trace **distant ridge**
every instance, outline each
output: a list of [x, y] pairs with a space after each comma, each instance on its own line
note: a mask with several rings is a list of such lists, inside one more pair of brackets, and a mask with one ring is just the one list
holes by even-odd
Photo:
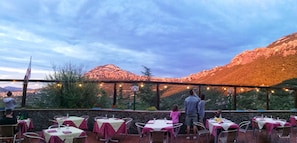
[[[257, 86], [266, 85], [268, 86], [277, 84], [282, 82], [282, 81], [294, 78], [297, 78], [297, 33], [294, 33], [287, 36], [285, 36], [268, 45], [267, 47], [261, 48], [256, 48], [253, 50], [244, 51], [233, 58], [229, 64], [211, 69], [192, 74], [188, 76], [180, 78], [165, 78], [155, 77], [151, 79], [154, 81], [163, 81], [186, 82], [208, 84], [223, 84], [246, 85], [252, 85]], [[100, 80], [142, 80], [145, 78], [143, 76], [137, 75], [125, 70], [123, 70], [116, 66], [111, 64], [108, 64], [103, 66], [99, 66], [89, 71], [85, 75], [93, 79]]]

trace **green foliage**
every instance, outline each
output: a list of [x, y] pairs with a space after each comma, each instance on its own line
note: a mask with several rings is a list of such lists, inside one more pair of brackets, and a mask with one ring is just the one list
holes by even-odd
[[156, 107], [154, 106], [150, 106], [152, 107], [149, 107], [145, 110], [152, 111], [157, 111]]
[[[41, 91], [41, 98], [39, 104], [41, 107], [50, 108], [48, 107], [55, 108], [88, 108], [92, 107], [97, 103], [98, 99], [98, 94], [104, 92], [100, 89], [96, 83], [90, 82], [88, 78], [84, 77], [82, 73], [82, 68], [71, 64], [67, 64], [63, 67], [58, 68], [54, 67], [54, 71], [53, 74], [46, 76], [47, 80], [59, 81], [59, 83], [50, 83], [45, 87]], [[104, 94], [100, 97], [100, 101], [104, 100]], [[107, 101], [102, 101], [105, 103]]]
[[[156, 95], [157, 94], [153, 91], [152, 87], [153, 85], [149, 83], [145, 83], [139, 90], [139, 93], [137, 94], [140, 99], [144, 102], [150, 106], [155, 106], [156, 100], [155, 101]], [[146, 71], [142, 72], [146, 78], [146, 81], [150, 81], [152, 75], [150, 69], [144, 66], [143, 66], [145, 70]]]

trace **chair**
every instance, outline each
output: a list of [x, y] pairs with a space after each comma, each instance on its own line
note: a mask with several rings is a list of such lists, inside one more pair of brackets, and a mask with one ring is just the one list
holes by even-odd
[[168, 135], [169, 135], [168, 131], [164, 131], [162, 130], [160, 131], [150, 131], [149, 142], [150, 143], [168, 143]]
[[25, 132], [24, 134], [23, 132], [25, 142], [28, 143], [46, 143], [45, 139], [41, 137], [38, 133], [32, 132]]
[[277, 132], [278, 130], [277, 135], [277, 140], [278, 142], [283, 139], [284, 139], [288, 142], [290, 142], [290, 137], [292, 136], [290, 136], [292, 128], [290, 127], [292, 126], [278, 126], [280, 127], [276, 127]]
[[105, 119], [107, 117], [100, 116], [96, 116], [95, 118], [94, 116], [94, 121], [96, 121], [98, 119]]
[[12, 140], [12, 143], [15, 143], [16, 141], [18, 126], [18, 124], [14, 124], [10, 125], [0, 125], [0, 141], [4, 141], [3, 140], [11, 142]]
[[[59, 128], [59, 125], [57, 124], [53, 125], [52, 125], [48, 127], [48, 129], [57, 128]], [[67, 127], [64, 125], [60, 125], [60, 127]]]
[[87, 136], [82, 136], [78, 137], [74, 137], [73, 139], [73, 143], [85, 143], [85, 142], [87, 138]]
[[206, 136], [207, 137], [207, 141], [208, 143], [210, 133], [208, 129], [205, 127], [203, 123], [199, 122], [193, 122], [193, 124], [197, 126], [197, 131], [198, 137], [202, 136]]
[[218, 143], [236, 143], [237, 141], [238, 134], [237, 129], [235, 130], [229, 130], [223, 131], [219, 134], [218, 139]]
[[135, 125], [136, 125], [139, 137], [139, 143], [142, 143], [144, 139], [145, 135], [142, 131], [145, 125], [145, 123], [136, 122]]
[[174, 125], [173, 123], [174, 135], [175, 139], [179, 133], [180, 129], [180, 127], [184, 124], [182, 123], [175, 123]]
[[247, 136], [246, 138], [247, 134], [246, 136], [250, 123], [252, 122], [250, 121], [243, 121], [239, 123], [239, 131], [240, 133], [244, 133], [245, 137], [245, 141], [247, 141]]
[[125, 121], [126, 127], [126, 133], [128, 134], [129, 133], [129, 129], [132, 123], [133, 119], [131, 118], [121, 118]]

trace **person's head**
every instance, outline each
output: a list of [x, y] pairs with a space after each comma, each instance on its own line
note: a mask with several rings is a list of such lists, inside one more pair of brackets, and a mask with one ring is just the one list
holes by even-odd
[[176, 104], [172, 106], [172, 111], [178, 111], [178, 104], [177, 106]]
[[8, 115], [12, 115], [13, 113], [12, 109], [6, 109], [5, 112], [6, 117]]
[[190, 90], [189, 93], [190, 95], [194, 95], [194, 91], [192, 90]]
[[205, 100], [205, 95], [203, 94], [201, 94], [200, 97], [201, 100]]
[[10, 91], [8, 91], [7, 94], [8, 97], [12, 96], [12, 92]]

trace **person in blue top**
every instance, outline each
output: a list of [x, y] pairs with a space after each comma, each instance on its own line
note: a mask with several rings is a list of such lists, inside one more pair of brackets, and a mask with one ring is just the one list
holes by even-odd
[[201, 93], [200, 98], [201, 99], [198, 105], [198, 108], [199, 112], [198, 110], [199, 116], [199, 122], [204, 123], [205, 111], [205, 103], [206, 103], [205, 99], [205, 95], [203, 93], [202, 95]]
[[7, 97], [3, 99], [3, 102], [5, 106], [5, 110], [9, 109], [14, 110], [16, 103], [15, 99], [12, 97], [12, 92], [10, 91], [7, 92]]
[[194, 124], [194, 127], [193, 124], [193, 122], [197, 122], [198, 120], [198, 105], [200, 101], [200, 99], [194, 91], [195, 90], [190, 90], [189, 92], [190, 96], [188, 96], [185, 100], [184, 104], [185, 108], [185, 112], [186, 116], [185, 123], [187, 127], [187, 131], [188, 137], [187, 135], [186, 139], [190, 139], [189, 134], [190, 134], [190, 130], [191, 126], [192, 126], [193, 126], [193, 129], [194, 134], [193, 139], [194, 139], [198, 138], [196, 136], [197, 132], [197, 128]]

